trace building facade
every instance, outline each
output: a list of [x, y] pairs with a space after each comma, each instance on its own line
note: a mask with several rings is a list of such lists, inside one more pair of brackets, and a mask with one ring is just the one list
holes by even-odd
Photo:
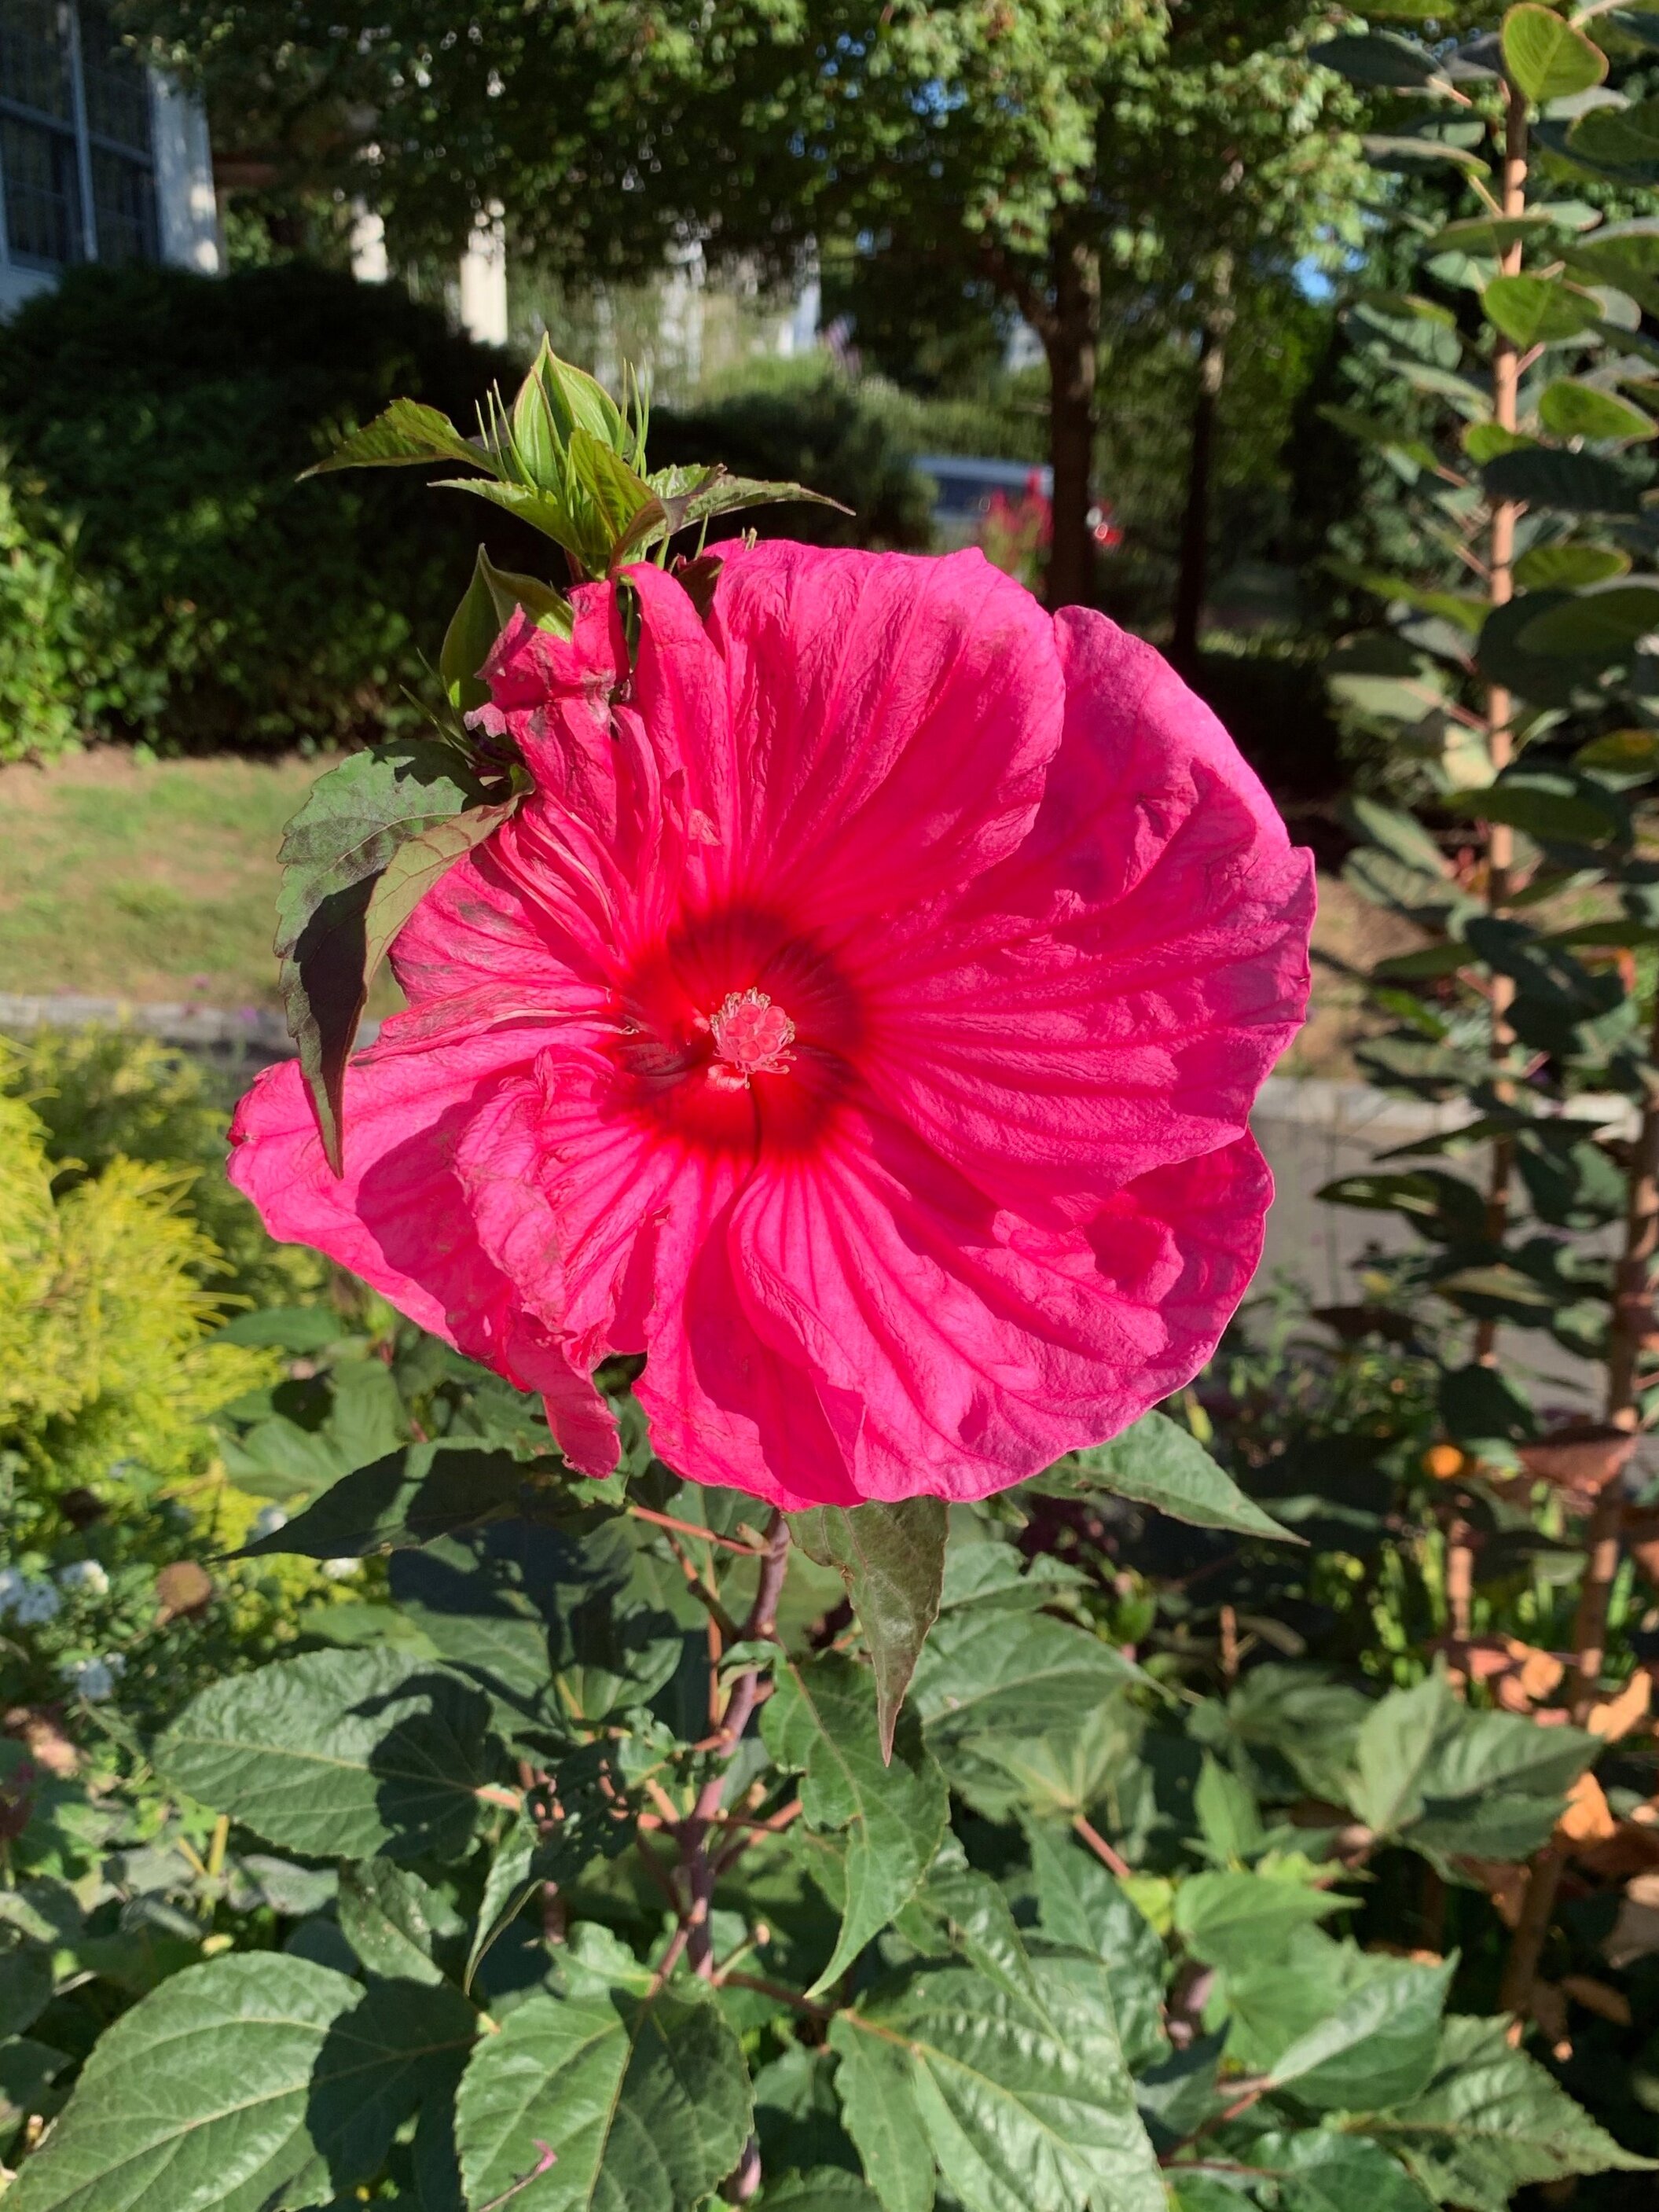
[[200, 106], [119, 46], [101, 0], [0, 0], [0, 315], [80, 262], [165, 261], [215, 275], [222, 264], [207, 128]]

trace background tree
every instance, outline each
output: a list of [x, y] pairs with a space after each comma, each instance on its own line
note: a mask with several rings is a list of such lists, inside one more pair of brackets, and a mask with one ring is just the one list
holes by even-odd
[[310, 15], [208, 0], [132, 0], [128, 21], [207, 85], [227, 153], [268, 174], [370, 200], [404, 243], [458, 245], [486, 206], [501, 204], [514, 247], [552, 266], [601, 275], [653, 266], [673, 239], [700, 237], [711, 258], [783, 267], [839, 240], [914, 283], [923, 307], [993, 301], [1036, 331], [1047, 359], [1055, 517], [1048, 591], [1055, 604], [1091, 596], [1094, 557], [1088, 525], [1102, 318], [1155, 318], [1193, 333], [1200, 356], [1179, 630], [1191, 642], [1202, 594], [1215, 405], [1237, 292], [1337, 248], [1352, 229], [1353, 159], [1328, 126], [1347, 97], [1339, 80], [1306, 62], [1309, 0], [1198, 8], [1146, 0], [972, 0], [875, 8], [860, 0], [769, 0], [766, 7], [581, 4], [532, 11], [485, 5], [463, 26], [425, 0]]

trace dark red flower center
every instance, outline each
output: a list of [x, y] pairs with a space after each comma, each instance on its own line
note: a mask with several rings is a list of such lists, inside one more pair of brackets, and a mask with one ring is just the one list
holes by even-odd
[[684, 920], [657, 948], [633, 963], [618, 992], [620, 1021], [614, 1052], [634, 1107], [659, 1127], [714, 1150], [796, 1152], [816, 1141], [854, 1078], [851, 1056], [864, 1028], [856, 995], [834, 957], [775, 914], [749, 908]]

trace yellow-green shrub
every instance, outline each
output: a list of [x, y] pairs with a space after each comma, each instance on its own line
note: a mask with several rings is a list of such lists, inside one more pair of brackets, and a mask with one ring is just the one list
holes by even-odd
[[209, 1340], [222, 1314], [210, 1281], [223, 1267], [216, 1246], [180, 1204], [188, 1174], [115, 1155], [99, 1173], [56, 1192], [44, 1123], [22, 1098], [0, 1094], [0, 1443], [51, 1474], [54, 1486], [96, 1485], [125, 1459], [165, 1483], [206, 1468], [215, 1451], [205, 1415], [272, 1372], [269, 1354]]

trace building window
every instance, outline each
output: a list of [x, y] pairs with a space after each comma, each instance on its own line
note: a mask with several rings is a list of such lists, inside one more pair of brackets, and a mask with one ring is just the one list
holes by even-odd
[[0, 205], [7, 258], [16, 265], [51, 270], [87, 258], [118, 262], [159, 258], [149, 76], [143, 64], [118, 41], [105, 7], [93, 0], [0, 0]]

